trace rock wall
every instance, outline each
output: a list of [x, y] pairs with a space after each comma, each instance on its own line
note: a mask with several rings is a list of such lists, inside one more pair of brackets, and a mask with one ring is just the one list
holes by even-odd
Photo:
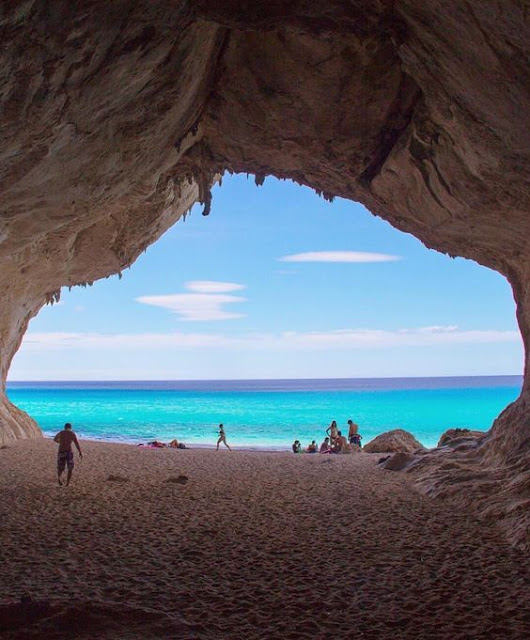
[[[526, 3], [515, 0], [328, 0], [279, 0], [251, 3], [241, 0], [120, 0], [110, 3], [99, 0], [12, 0], [0, 12], [0, 102], [3, 114], [0, 135], [0, 276], [4, 297], [0, 312], [0, 441], [36, 434], [35, 425], [5, 400], [5, 376], [30, 318], [63, 287], [84, 283], [121, 271], [199, 199], [209, 209], [209, 188], [215, 175], [228, 170], [288, 178], [310, 186], [327, 197], [340, 196], [363, 202], [370, 210], [439, 251], [469, 258], [503, 273], [512, 284], [528, 361], [530, 330], [530, 188], [528, 172], [530, 145], [529, 10]], [[511, 487], [512, 469], [530, 457], [529, 430], [530, 383], [527, 375], [521, 397], [498, 418], [489, 437], [466, 464], [478, 464], [487, 476], [492, 467], [504, 469], [500, 505], [516, 492], [522, 501], [526, 485]], [[441, 461], [424, 464], [425, 486], [439, 492], [453, 482], [457, 469], [436, 477]]]

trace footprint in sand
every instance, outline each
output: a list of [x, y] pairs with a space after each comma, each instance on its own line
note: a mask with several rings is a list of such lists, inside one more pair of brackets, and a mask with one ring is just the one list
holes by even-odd
[[129, 482], [129, 478], [116, 475], [109, 475], [106, 480], [110, 482], [114, 482], [123, 483]]
[[176, 477], [171, 477], [166, 480], [166, 483], [184, 484], [188, 484], [187, 483], [189, 479], [188, 476], [182, 475], [180, 475]]

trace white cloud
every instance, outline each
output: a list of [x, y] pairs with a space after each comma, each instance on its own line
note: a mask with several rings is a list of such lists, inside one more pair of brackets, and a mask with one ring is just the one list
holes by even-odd
[[313, 332], [284, 334], [284, 340], [293, 347], [312, 348], [370, 349], [375, 348], [404, 347], [430, 347], [444, 345], [503, 342], [508, 342], [520, 340], [520, 334], [516, 331], [475, 330], [467, 331], [461, 331], [456, 327], [424, 327], [426, 328], [400, 329], [394, 331], [371, 329], [340, 330], [328, 332]]
[[[62, 332], [52, 332], [48, 333], [27, 333], [22, 346], [31, 349], [57, 349], [66, 348], [93, 349], [137, 349], [176, 348], [193, 349], [199, 347], [216, 347], [223, 346], [224, 340], [223, 336], [215, 334], [174, 332], [170, 333], [110, 334]], [[226, 341], [227, 346], [231, 341]]]
[[345, 251], [317, 251], [289, 255], [278, 258], [278, 261], [285, 262], [294, 262], [298, 263], [303, 262], [350, 263], [372, 263], [396, 261], [402, 257], [385, 254], [367, 252]]
[[[451, 325], [445, 326], [435, 325], [433, 326], [429, 326], [414, 330], [420, 332], [424, 334], [451, 333], [458, 331], [458, 325]], [[400, 331], [406, 332], [411, 330], [404, 329]]]
[[191, 293], [146, 296], [135, 298], [138, 302], [164, 308], [179, 315], [182, 321], [212, 321], [243, 318], [246, 314], [224, 311], [223, 306], [227, 304], [242, 302], [246, 301], [246, 298], [226, 294], [232, 291], [244, 290], [245, 285], [235, 283], [215, 281], [189, 281], [184, 285]]
[[175, 294], [152, 296], [142, 296], [135, 299], [139, 302], [164, 308], [178, 314], [183, 321], [209, 321], [242, 318], [246, 314], [228, 312], [223, 309], [223, 305], [233, 303], [244, 302], [246, 298], [224, 294], [210, 294], [191, 293], [187, 294]]
[[48, 350], [69, 348], [110, 350], [124, 348], [129, 350], [144, 349], [189, 349], [266, 350], [297, 351], [304, 350], [339, 349], [343, 350], [376, 349], [398, 347], [430, 347], [452, 345], [521, 342], [521, 335], [516, 331], [480, 330], [461, 330], [453, 326], [441, 326], [388, 330], [366, 329], [349, 329], [326, 332], [285, 332], [278, 334], [264, 334], [256, 333], [235, 337], [216, 334], [175, 332], [171, 333], [116, 334], [81, 333], [29, 333], [24, 337], [23, 350]]
[[185, 288], [195, 293], [213, 294], [224, 293], [241, 290], [246, 288], [245, 285], [234, 283], [211, 281], [191, 281], [186, 283], [185, 284]]

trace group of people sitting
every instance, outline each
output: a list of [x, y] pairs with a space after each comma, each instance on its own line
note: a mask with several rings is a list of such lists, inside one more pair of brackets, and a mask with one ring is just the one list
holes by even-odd
[[[326, 436], [319, 448], [315, 440], [310, 443], [305, 450], [306, 453], [319, 453], [323, 454], [334, 453], [351, 453], [355, 451], [361, 451], [361, 441], [362, 437], [358, 432], [358, 425], [351, 420], [346, 421], [349, 427], [347, 439], [338, 428], [335, 419], [326, 430]], [[302, 453], [304, 451], [299, 440], [295, 440], [292, 446], [293, 453]]]

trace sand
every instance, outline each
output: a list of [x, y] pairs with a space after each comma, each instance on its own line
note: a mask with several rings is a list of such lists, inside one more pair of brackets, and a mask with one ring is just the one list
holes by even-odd
[[[320, 456], [214, 450], [156, 450], [109, 443], [83, 442], [84, 460], [77, 462], [71, 487], [58, 487], [55, 476], [56, 445], [48, 439], [21, 441], [0, 451], [1, 525], [0, 629], [4, 638], [315, 638], [528, 639], [530, 635], [530, 566], [527, 557], [509, 546], [495, 526], [482, 524], [440, 500], [433, 500], [416, 492], [409, 476], [377, 468], [378, 455]], [[11, 606], [26, 594], [42, 605]], [[27, 622], [17, 628], [23, 611]]]

